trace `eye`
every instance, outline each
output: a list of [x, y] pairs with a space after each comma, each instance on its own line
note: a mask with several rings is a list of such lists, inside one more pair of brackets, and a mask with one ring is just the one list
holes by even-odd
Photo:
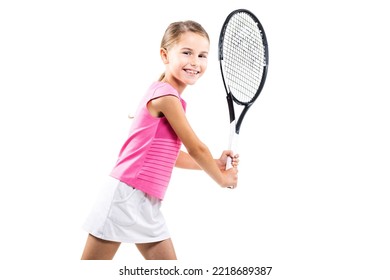
[[199, 57], [202, 58], [207, 59], [207, 55], [205, 54], [200, 54]]
[[189, 51], [183, 51], [183, 54], [187, 56], [191, 55], [192, 53]]

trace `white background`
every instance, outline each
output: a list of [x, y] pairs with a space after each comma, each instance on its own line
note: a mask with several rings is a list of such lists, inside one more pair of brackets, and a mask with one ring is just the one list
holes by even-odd
[[159, 44], [167, 25], [173, 21], [190, 19], [200, 22], [210, 34], [211, 42], [208, 71], [196, 85], [186, 89], [183, 96], [188, 103], [188, 117], [196, 132], [217, 158], [227, 146], [228, 115], [217, 57], [217, 45], [220, 29], [225, 18], [233, 9], [247, 8], [257, 15], [266, 30], [270, 51], [269, 75], [262, 94], [248, 113], [241, 129], [239, 188], [233, 191], [220, 188], [202, 172], [175, 170], [162, 210], [167, 220], [180, 262], [173, 263], [181, 266], [205, 267], [235, 265], [274, 266], [271, 279], [389, 279], [389, 215], [390, 119], [389, 52], [388, 27], [390, 23], [386, 1], [262, 1], [248, 0], [215, 2], [209, 1], [80, 1], [2, 1], [0, 5], [0, 185], [2, 273], [8, 273], [8, 279], [47, 274], [60, 279], [66, 275], [116, 279], [119, 267], [145, 263], [133, 245], [122, 244], [113, 263], [79, 264], [87, 233], [80, 228], [101, 186], [114, 164], [131, 122], [126, 115], [133, 112], [142, 94], [164, 69], [159, 57]]

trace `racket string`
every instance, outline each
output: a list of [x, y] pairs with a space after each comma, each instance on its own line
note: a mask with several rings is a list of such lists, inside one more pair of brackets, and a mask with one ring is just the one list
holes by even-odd
[[224, 66], [224, 75], [235, 98], [244, 103], [250, 102], [254, 97], [261, 82], [264, 69], [266, 65], [265, 48], [263, 44], [263, 35], [258, 27], [256, 22], [248, 15], [244, 13], [237, 13], [230, 21], [226, 29], [223, 48]]

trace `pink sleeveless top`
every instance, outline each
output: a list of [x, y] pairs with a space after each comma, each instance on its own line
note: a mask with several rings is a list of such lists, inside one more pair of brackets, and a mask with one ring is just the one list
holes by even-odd
[[182, 143], [173, 130], [165, 117], [158, 118], [151, 116], [147, 108], [147, 104], [150, 100], [169, 95], [175, 96], [181, 101], [184, 111], [186, 108], [186, 103], [175, 89], [167, 83], [159, 82], [154, 82], [151, 86], [142, 100], [132, 124], [128, 138], [120, 151], [117, 162], [110, 175], [115, 178], [131, 186], [159, 199], [163, 199], [170, 180], [172, 171], [176, 161]]

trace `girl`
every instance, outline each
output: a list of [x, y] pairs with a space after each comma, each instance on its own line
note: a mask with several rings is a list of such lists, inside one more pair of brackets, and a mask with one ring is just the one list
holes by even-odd
[[[237, 183], [237, 172], [238, 156], [229, 151], [224, 151], [219, 159], [214, 160], [207, 146], [201, 142], [192, 129], [185, 116], [186, 104], [181, 95], [187, 85], [193, 85], [204, 73], [207, 67], [207, 59], [209, 48], [209, 36], [200, 24], [193, 21], [171, 23], [162, 38], [160, 54], [166, 70], [157, 82], [152, 84], [141, 102], [132, 125], [128, 139], [123, 146], [104, 192], [88, 218], [84, 227], [89, 233], [81, 259], [112, 259], [122, 242], [135, 243], [144, 258], [157, 260], [168, 259], [176, 259], [175, 251], [160, 208], [161, 203], [168, 185], [173, 167], [203, 170], [222, 187], [235, 187]], [[225, 170], [225, 165], [228, 157], [232, 158], [233, 168]], [[188, 153], [180, 150], [182, 142]]]

